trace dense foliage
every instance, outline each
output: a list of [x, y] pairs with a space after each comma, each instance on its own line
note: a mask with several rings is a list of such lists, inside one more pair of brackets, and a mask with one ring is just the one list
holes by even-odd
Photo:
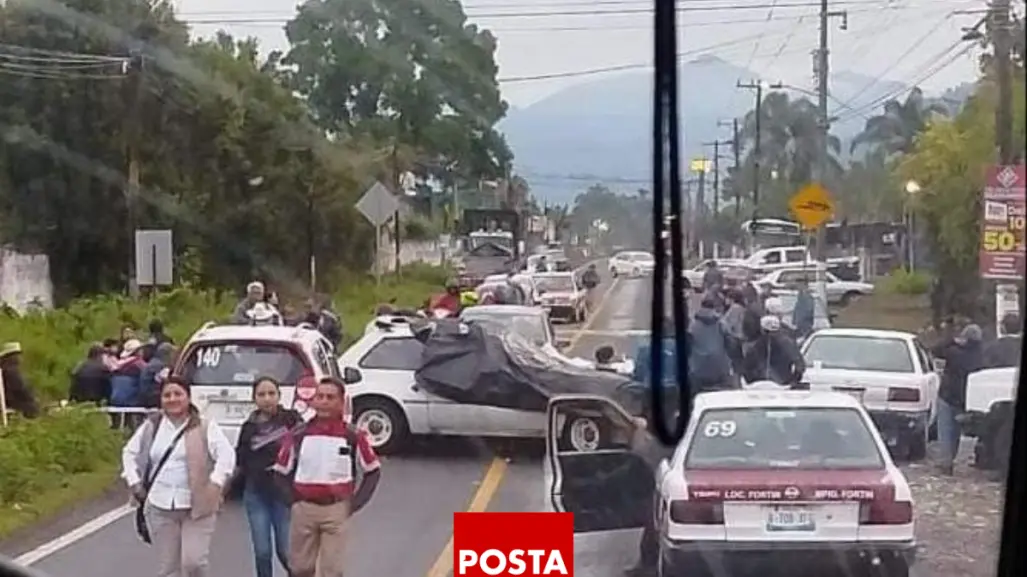
[[[328, 271], [367, 271], [375, 245], [371, 227], [352, 205], [376, 178], [393, 187], [399, 171], [448, 168], [450, 179], [476, 180], [509, 174], [511, 154], [493, 125], [506, 113], [495, 79], [494, 38], [468, 24], [458, 2], [435, 0], [415, 19], [406, 0], [379, 2], [309, 0], [287, 27], [292, 50], [263, 59], [255, 42], [221, 34], [210, 40], [192, 40], [167, 3], [142, 0], [70, 0], [66, 2], [13, 0], [0, 5], [0, 75], [0, 242], [50, 255], [53, 280], [63, 302], [79, 294], [124, 291], [132, 249], [132, 228], [173, 228], [178, 272], [182, 279], [201, 286], [236, 289], [255, 275], [283, 287], [304, 288], [311, 255], [317, 257], [320, 285], [345, 277]], [[344, 14], [366, 30], [390, 30], [377, 38], [335, 24]], [[127, 184], [138, 173], [139, 190]]]

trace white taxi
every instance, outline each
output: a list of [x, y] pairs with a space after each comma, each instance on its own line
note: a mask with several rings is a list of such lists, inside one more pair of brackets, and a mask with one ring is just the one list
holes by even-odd
[[204, 415], [218, 422], [234, 445], [242, 425], [254, 409], [252, 387], [257, 378], [267, 376], [275, 379], [281, 386], [281, 402], [283, 406], [295, 408], [308, 418], [313, 415], [307, 403], [314, 397], [318, 381], [327, 377], [341, 378], [348, 385], [356, 383], [360, 377], [357, 371], [341, 371], [333, 359], [332, 346], [319, 331], [304, 327], [219, 325], [207, 323], [192, 335], [183, 348], [173, 372], [191, 383], [193, 402]]
[[[573, 513], [576, 533], [593, 533], [649, 526], [655, 533], [659, 549], [657, 573], [662, 577], [685, 575], [743, 575], [773, 567], [808, 567], [820, 570], [815, 575], [857, 574], [890, 577], [907, 577], [915, 559], [914, 504], [909, 484], [895, 464], [866, 410], [853, 398], [843, 393], [783, 390], [767, 388], [705, 393], [695, 397], [692, 416], [680, 442], [668, 450], [625, 411], [607, 399], [591, 396], [563, 396], [552, 399], [548, 411], [547, 455], [543, 465], [547, 509]], [[607, 450], [588, 453], [568, 451], [561, 442], [559, 423], [580, 413], [603, 415], [612, 440]], [[590, 542], [606, 541], [584, 536], [575, 543], [579, 555], [588, 555]]]
[[914, 334], [900, 331], [846, 328], [831, 328], [817, 331], [802, 343], [802, 351], [807, 367], [803, 380], [816, 390], [844, 392], [858, 398], [870, 413], [893, 453], [901, 458], [916, 461], [926, 457], [928, 442], [933, 432], [940, 376], [935, 370], [931, 356]]

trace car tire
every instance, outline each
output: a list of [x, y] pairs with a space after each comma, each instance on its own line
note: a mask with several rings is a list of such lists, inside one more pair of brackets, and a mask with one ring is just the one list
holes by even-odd
[[408, 422], [405, 415], [398, 405], [391, 400], [381, 397], [358, 398], [354, 402], [353, 424], [366, 430], [374, 448], [379, 454], [387, 454], [394, 453], [406, 443], [410, 435]]
[[861, 296], [863, 295], [857, 291], [849, 291], [843, 295], [838, 303], [840, 307], [846, 307]]

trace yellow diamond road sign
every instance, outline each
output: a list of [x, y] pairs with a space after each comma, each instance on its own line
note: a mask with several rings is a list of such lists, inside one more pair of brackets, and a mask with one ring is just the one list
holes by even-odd
[[789, 207], [797, 221], [805, 228], [814, 229], [829, 221], [834, 215], [835, 206], [827, 190], [818, 183], [814, 182], [807, 185], [798, 191], [789, 202]]

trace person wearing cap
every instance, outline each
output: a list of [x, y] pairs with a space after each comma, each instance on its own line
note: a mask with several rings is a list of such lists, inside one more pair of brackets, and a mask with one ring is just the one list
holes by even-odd
[[742, 375], [748, 383], [763, 381], [771, 381], [784, 385], [794, 385], [800, 382], [806, 368], [804, 359], [794, 339], [783, 333], [781, 319], [777, 315], [769, 314], [761, 318], [761, 335], [745, 349], [742, 365]]
[[34, 393], [23, 377], [21, 369], [22, 346], [17, 342], [7, 342], [0, 350], [0, 370], [3, 382], [5, 404], [7, 409], [19, 412], [23, 416], [27, 418], [39, 417], [40, 409], [36, 399]]
[[938, 392], [936, 415], [939, 450], [938, 468], [944, 475], [952, 475], [961, 437], [960, 417], [965, 410], [967, 379], [969, 374], [981, 369], [984, 364], [982, 339], [983, 333], [978, 325], [972, 323], [965, 326], [958, 336], [945, 339], [932, 349], [933, 356], [944, 360], [945, 364]]
[[256, 304], [265, 302], [265, 288], [264, 284], [258, 281], [253, 281], [247, 285], [246, 291], [246, 295], [237, 305], [232, 316], [232, 321], [237, 324], [250, 324], [250, 318], [247, 314]]
[[208, 567], [209, 549], [225, 490], [236, 466], [236, 451], [217, 422], [203, 418], [192, 401], [190, 384], [173, 377], [163, 383], [160, 390], [160, 411], [142, 421], [122, 451], [122, 475], [137, 505], [136, 529], [143, 541], [152, 544], [157, 557], [153, 573], [156, 577], [209, 577], [213, 574]]
[[142, 358], [142, 343], [137, 339], [130, 339], [123, 344], [119, 361], [112, 372], [110, 405], [116, 407], [141, 407], [140, 386], [140, 376], [145, 363]]

